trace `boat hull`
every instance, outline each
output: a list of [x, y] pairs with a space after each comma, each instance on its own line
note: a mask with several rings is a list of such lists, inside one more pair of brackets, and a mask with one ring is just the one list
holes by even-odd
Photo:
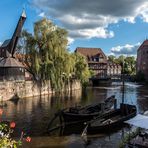
[[[105, 123], [108, 120], [109, 121], [110, 117], [115, 117], [119, 115], [120, 116], [121, 116], [120, 118], [115, 121], [109, 123], [109, 122], [103, 125], [101, 124], [96, 125], [98, 124], [96, 123], [96, 124], [94, 123], [98, 120], [97, 119], [93, 121], [90, 121], [90, 123], [87, 130], [88, 133], [92, 134], [100, 132], [109, 132], [120, 126], [123, 126], [124, 122], [125, 121], [126, 121], [135, 116], [136, 116], [136, 106], [127, 104], [122, 104], [120, 108], [121, 109], [117, 109], [104, 115], [103, 117], [98, 119], [100, 121], [104, 119]], [[127, 109], [129, 112], [130, 113], [125, 113], [126, 109], [127, 107]]]
[[66, 113], [62, 114], [62, 116], [64, 120], [64, 122], [67, 122], [65, 123], [70, 122], [83, 122], [91, 120], [96, 117], [100, 115], [102, 113], [98, 112], [100, 113], [90, 114], [78, 114]]
[[84, 107], [84, 109], [78, 109], [74, 107], [72, 108], [68, 108], [68, 110], [64, 110], [61, 114], [65, 123], [72, 122], [83, 122], [91, 120], [100, 115], [105, 114], [105, 113], [110, 111], [112, 106], [116, 104], [115, 103], [116, 101], [115, 96], [111, 96], [111, 97], [107, 99], [107, 100], [103, 102], [105, 103], [99, 103], [97, 104]]

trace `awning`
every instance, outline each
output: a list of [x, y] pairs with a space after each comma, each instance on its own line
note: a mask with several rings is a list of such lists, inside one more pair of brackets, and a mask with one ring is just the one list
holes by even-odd
[[129, 120], [125, 121], [125, 123], [129, 123], [128, 124], [143, 128], [148, 129], [148, 116], [143, 115], [139, 114], [137, 115], [133, 118]]

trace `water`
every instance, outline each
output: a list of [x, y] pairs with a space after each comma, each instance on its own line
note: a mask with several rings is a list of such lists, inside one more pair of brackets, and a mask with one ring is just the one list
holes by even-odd
[[[113, 147], [114, 148], [118, 147], [119, 141], [121, 140], [123, 129], [120, 129], [109, 135], [105, 135], [101, 134], [96, 135], [88, 136], [89, 142], [88, 146], [82, 139], [79, 134], [72, 134], [68, 136], [59, 136], [58, 132], [54, 134], [49, 136], [46, 131], [50, 118], [52, 118], [54, 114], [57, 110], [71, 106], [78, 105], [85, 105], [93, 103], [100, 102], [111, 95], [115, 95], [117, 99], [118, 105], [121, 101], [122, 95], [122, 83], [114, 83], [110, 86], [90, 87], [89, 86], [83, 94], [79, 90], [75, 91], [71, 94], [68, 94], [64, 96], [47, 96], [37, 97], [33, 98], [21, 99], [15, 102], [7, 101], [4, 107], [4, 111], [3, 120], [16, 121], [16, 128], [14, 134], [18, 138], [23, 130], [27, 135], [32, 136], [32, 142], [28, 144], [24, 144], [23, 148], [24, 147], [41, 148], [45, 147], [54, 148], [82, 148], [86, 147], [91, 148], [109, 148]], [[136, 104], [138, 112], [142, 113], [148, 109], [148, 86], [144, 86], [133, 83], [125, 83], [125, 103]], [[58, 120], [57, 122], [54, 124], [57, 124]]]

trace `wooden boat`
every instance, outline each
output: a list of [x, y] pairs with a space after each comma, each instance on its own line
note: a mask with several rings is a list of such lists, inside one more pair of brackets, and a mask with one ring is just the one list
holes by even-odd
[[116, 101], [114, 100], [116, 100], [114, 95], [108, 98], [102, 103], [94, 104], [95, 105], [90, 105], [83, 107], [71, 107], [67, 109], [62, 111], [61, 114], [64, 120], [64, 122], [83, 122], [88, 121], [92, 119], [97, 116], [101, 115], [101, 114], [106, 112], [110, 110], [113, 105], [114, 105]]
[[[112, 95], [112, 96], [104, 100], [104, 102], [102, 103], [95, 104], [82, 107], [80, 106], [72, 107], [61, 110], [60, 110], [57, 112], [55, 114], [51, 120], [50, 120], [47, 128], [48, 132], [49, 132], [53, 131], [62, 127], [75, 125], [79, 124], [79, 128], [81, 126], [83, 130], [84, 124], [84, 122], [91, 120], [96, 117], [110, 111], [114, 104], [114, 109], [116, 106], [116, 100], [114, 95]], [[57, 117], [59, 117], [60, 123], [60, 124], [54, 127], [51, 127], [53, 123]], [[63, 125], [63, 121], [64, 119], [64, 123]]]
[[116, 109], [105, 114], [104, 114], [101, 116], [93, 120], [88, 122], [88, 126], [87, 131], [88, 133], [92, 133], [105, 132], [113, 130], [113, 129], [122, 125], [123, 125], [124, 121], [128, 120], [136, 115], [137, 109], [136, 111], [136, 106], [134, 105], [125, 104], [121, 103], [119, 109]]

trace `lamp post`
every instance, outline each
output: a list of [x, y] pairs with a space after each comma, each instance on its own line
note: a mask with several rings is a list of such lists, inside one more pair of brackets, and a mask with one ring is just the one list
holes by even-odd
[[124, 88], [125, 90], [124, 85], [124, 57], [123, 57], [122, 70], [122, 103], [124, 103], [124, 90], [125, 92]]

